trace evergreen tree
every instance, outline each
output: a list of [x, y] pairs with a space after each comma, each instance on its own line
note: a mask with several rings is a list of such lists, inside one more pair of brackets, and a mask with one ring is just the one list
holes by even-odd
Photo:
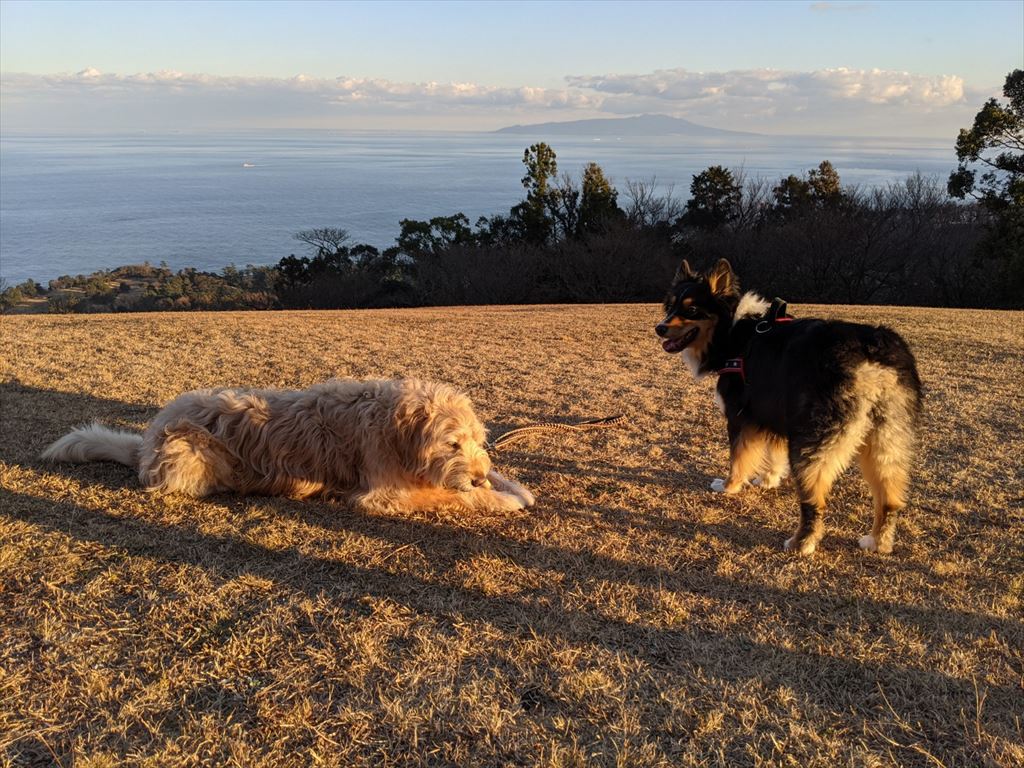
[[[1001, 104], [995, 99], [989, 99], [977, 114], [971, 129], [961, 129], [955, 145], [960, 167], [950, 175], [947, 188], [950, 195], [959, 198], [973, 197], [992, 214], [989, 231], [977, 254], [989, 263], [984, 271], [990, 276], [991, 290], [1001, 304], [1011, 307], [1021, 306], [1024, 289], [1024, 70], [1018, 69], [1007, 74], [1003, 90], [1007, 103]], [[968, 165], [981, 165], [983, 170], [980, 176]]]
[[[951, 196], [963, 199], [970, 194], [992, 210], [1000, 210], [1011, 206], [1024, 207], [1024, 70], [1018, 69], [1007, 74], [1002, 93], [1009, 103], [1001, 104], [994, 98], [988, 100], [977, 114], [971, 129], [961, 129], [955, 145], [960, 167], [949, 177], [948, 190]], [[976, 171], [967, 166], [978, 163], [986, 169], [978, 179]]]
[[826, 160], [821, 162], [818, 168], [809, 171], [808, 181], [812, 195], [819, 202], [826, 204], [838, 201], [842, 196], [841, 184], [839, 175], [830, 162]]
[[543, 244], [549, 241], [553, 233], [553, 221], [549, 211], [557, 204], [551, 182], [557, 175], [557, 164], [555, 151], [543, 141], [532, 145], [524, 151], [523, 161], [527, 171], [521, 182], [528, 192], [525, 201], [513, 209], [512, 214], [522, 222], [525, 239], [531, 243]]
[[721, 166], [712, 166], [693, 177], [690, 189], [691, 197], [687, 204], [683, 220], [685, 224], [704, 229], [714, 229], [736, 219], [742, 197], [742, 190], [736, 181], [731, 171]]
[[797, 176], [791, 174], [783, 179], [773, 188], [772, 193], [775, 203], [775, 210], [783, 212], [805, 207], [811, 202], [813, 193], [809, 183]]
[[475, 239], [467, 216], [462, 212], [447, 216], [439, 216], [426, 221], [404, 219], [400, 221], [400, 233], [397, 240], [400, 251], [414, 258], [425, 255], [435, 254], [453, 245], [464, 245], [474, 243]]
[[812, 209], [839, 203], [844, 199], [839, 175], [831, 163], [826, 160], [820, 163], [818, 168], [809, 170], [806, 180], [792, 174], [784, 178], [772, 189], [775, 212], [782, 215], [804, 212]]
[[595, 163], [588, 163], [583, 172], [580, 200], [578, 230], [582, 232], [600, 232], [605, 230], [613, 221], [622, 217], [623, 215], [617, 204], [617, 193], [605, 176], [601, 168]]

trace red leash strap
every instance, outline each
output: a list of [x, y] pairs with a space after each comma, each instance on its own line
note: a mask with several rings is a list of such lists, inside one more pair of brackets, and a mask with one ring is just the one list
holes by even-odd
[[744, 383], [746, 383], [745, 371], [743, 358], [735, 358], [726, 360], [724, 364], [717, 372], [719, 375], [728, 374], [738, 374]]

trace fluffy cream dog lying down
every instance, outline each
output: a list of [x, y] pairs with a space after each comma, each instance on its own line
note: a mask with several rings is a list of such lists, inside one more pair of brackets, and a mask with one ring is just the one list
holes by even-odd
[[41, 455], [45, 460], [80, 462], [111, 460], [137, 468], [141, 482], [147, 489], [201, 496], [225, 491], [304, 498], [319, 495], [344, 498], [368, 510], [419, 510], [452, 506], [468, 510], [516, 511], [535, 503], [528, 489], [494, 471], [485, 448], [486, 433], [467, 396], [446, 385], [415, 379], [357, 381], [338, 378], [299, 391], [227, 389], [200, 390], [183, 394], [162, 409], [142, 435], [114, 430], [95, 424], [77, 429], [54, 442]]

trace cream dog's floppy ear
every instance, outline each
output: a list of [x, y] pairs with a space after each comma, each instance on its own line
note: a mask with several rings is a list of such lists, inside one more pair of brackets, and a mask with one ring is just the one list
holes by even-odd
[[428, 442], [426, 430], [431, 420], [431, 412], [426, 402], [415, 400], [411, 402], [406, 402], [401, 404], [395, 414], [393, 434], [393, 442], [396, 453], [405, 469], [418, 475], [424, 472], [426, 468], [424, 452]]

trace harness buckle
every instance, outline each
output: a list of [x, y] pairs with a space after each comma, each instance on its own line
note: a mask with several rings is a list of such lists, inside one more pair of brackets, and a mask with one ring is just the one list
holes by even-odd
[[756, 333], [761, 334], [769, 332], [776, 323], [792, 322], [793, 318], [787, 314], [787, 303], [780, 298], [776, 297], [772, 302], [767, 317], [758, 322], [755, 327]]

